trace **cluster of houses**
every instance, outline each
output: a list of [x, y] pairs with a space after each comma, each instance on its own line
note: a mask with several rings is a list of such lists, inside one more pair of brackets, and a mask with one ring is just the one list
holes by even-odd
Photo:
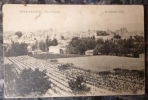
[[[32, 51], [31, 49], [31, 45], [36, 43], [36, 41], [41, 42], [39, 41], [43, 41], [45, 42], [47, 36], [47, 34], [50, 39], [56, 38], [58, 41], [58, 45], [56, 46], [50, 46], [49, 49], [49, 53], [53, 53], [56, 54], [61, 53], [65, 53], [66, 47], [69, 43], [73, 37], [85, 38], [86, 37], [94, 37], [96, 41], [99, 39], [106, 40], [115, 39], [114, 36], [116, 35], [120, 35], [121, 37], [121, 39], [126, 39], [132, 36], [138, 35], [143, 36], [143, 32], [133, 31], [135, 32], [128, 32], [126, 28], [121, 28], [120, 30], [112, 31], [108, 29], [107, 31], [95, 30], [91, 30], [78, 32], [77, 31], [73, 32], [68, 32], [70, 31], [63, 33], [57, 32], [57, 31], [52, 29], [44, 30], [40, 30], [33, 32], [24, 32], [20, 38], [13, 32], [4, 32], [4, 46], [8, 46], [7, 45], [12, 43], [12, 41], [21, 43], [22, 42], [29, 44], [28, 46], [28, 50], [37, 53], [38, 51], [41, 52], [41, 50]], [[84, 54], [89, 55], [93, 55], [93, 50], [89, 50]], [[100, 35], [103, 31], [106, 35]], [[65, 36], [64, 37], [64, 39], [61, 39], [61, 35]]]
[[[120, 30], [112, 31], [108, 29], [106, 32], [108, 35], [104, 36], [102, 34], [102, 36], [97, 34], [96, 32], [95, 35], [95, 40], [102, 39], [105, 41], [106, 40], [115, 39], [114, 36], [117, 35], [121, 36], [121, 39], [126, 39], [130, 38], [131, 35], [132, 37], [137, 35], [140, 36], [144, 36], [144, 33], [139, 31], [128, 32], [126, 28], [121, 28]], [[100, 30], [100, 32], [101, 32], [101, 31]]]

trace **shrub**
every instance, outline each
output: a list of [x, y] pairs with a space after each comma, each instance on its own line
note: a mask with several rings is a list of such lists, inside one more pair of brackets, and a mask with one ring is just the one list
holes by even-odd
[[35, 92], [41, 95], [42, 94], [46, 93], [47, 91], [51, 86], [50, 87], [51, 81], [50, 83], [49, 78], [46, 74], [46, 71], [39, 71], [39, 69], [35, 69], [35, 70], [34, 72], [31, 68], [29, 69], [24, 69], [20, 74], [19, 78], [16, 80], [17, 88], [18, 93], [22, 96], [23, 95], [29, 95], [31, 93], [35, 93]]
[[58, 60], [56, 59], [51, 59], [50, 62], [51, 63], [56, 64], [54, 63], [58, 63]]
[[41, 95], [46, 93], [47, 91], [51, 86], [50, 87], [51, 82], [49, 81], [49, 77], [47, 76], [46, 71], [39, 71], [39, 69], [32, 70], [31, 68], [29, 69], [25, 69], [19, 74], [17, 74], [14, 66], [12, 65], [5, 65], [5, 71], [6, 69], [5, 76], [5, 82], [6, 86], [7, 86], [5, 91], [7, 96], [9, 95], [10, 96], [14, 95], [17, 96], [21, 96], [30, 95], [32, 93], [36, 93]]
[[65, 64], [59, 65], [58, 68], [60, 70], [64, 70], [68, 69], [71, 65], [72, 64], [67, 63]]
[[22, 35], [22, 32], [20, 31], [19, 31], [14, 34], [18, 36], [19, 39]]
[[85, 83], [84, 77], [82, 76], [77, 76], [76, 80], [71, 80], [68, 82], [69, 86], [71, 89], [75, 94], [78, 94], [81, 93], [79, 94], [83, 93], [81, 94], [86, 93], [90, 91], [90, 87], [87, 87]]

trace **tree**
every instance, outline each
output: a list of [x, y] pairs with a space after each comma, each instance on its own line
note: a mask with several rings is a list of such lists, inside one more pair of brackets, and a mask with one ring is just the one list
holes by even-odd
[[46, 46], [44, 42], [42, 40], [40, 43], [39, 41], [39, 46], [40, 50], [44, 51], [45, 53]]
[[98, 39], [96, 42], [96, 47], [95, 45], [94, 52], [93, 51], [94, 55], [98, 55], [99, 52], [101, 52], [102, 54], [103, 50], [102, 52], [104, 43], [103, 39]]
[[58, 44], [58, 42], [56, 38], [54, 38], [52, 42], [53, 47], [54, 46], [57, 46]]
[[79, 37], [75, 37], [71, 39], [73, 40], [70, 42], [73, 47], [77, 47], [77, 46], [81, 40], [79, 39], [77, 38]]
[[19, 77], [16, 81], [17, 89], [17, 91], [20, 96], [25, 95], [29, 95], [31, 93], [36, 93], [41, 95], [42, 94], [46, 93], [49, 88], [51, 88], [50, 84], [52, 83], [49, 81], [49, 77], [47, 75], [45, 70], [43, 71], [39, 71], [39, 69], [32, 70], [31, 68], [29, 69], [25, 69], [20, 73]]
[[101, 53], [104, 54], [109, 55], [109, 54], [111, 51], [111, 45], [109, 40], [108, 40], [106, 41], [105, 41], [103, 46], [102, 49]]
[[71, 54], [78, 54], [79, 51], [77, 47], [73, 47], [70, 43], [66, 48], [66, 53]]
[[62, 35], [61, 34], [61, 39], [64, 40], [66, 38]]
[[84, 54], [87, 49], [87, 47], [84, 41], [81, 41], [78, 45], [77, 47], [80, 53], [80, 54]]
[[45, 42], [46, 46], [49, 46], [49, 36], [47, 35]]
[[[42, 51], [49, 51], [49, 47], [52, 46], [57, 46], [58, 44], [58, 42], [56, 38], [52, 39], [54, 40], [49, 39], [49, 38], [48, 34], [47, 36], [44, 44], [43, 40], [41, 43], [40, 41], [40, 48]], [[45, 46], [45, 50], [44, 49], [43, 47]], [[41, 48], [42, 48], [43, 49], [41, 49]]]
[[115, 35], [114, 38], [117, 39], [121, 39], [121, 36], [119, 35]]
[[24, 43], [14, 42], [12, 41], [11, 47], [6, 53], [5, 51], [5, 56], [9, 56], [8, 57], [12, 56], [16, 56], [27, 55], [28, 51], [27, 48], [28, 44]]
[[19, 39], [22, 35], [22, 32], [20, 31], [18, 31], [14, 34], [18, 36]]
[[93, 53], [94, 55], [98, 55], [99, 52], [103, 52], [103, 45], [101, 44], [97, 44], [95, 48], [94, 49]]
[[35, 43], [35, 44], [32, 45], [32, 50], [35, 50], [39, 48], [38, 45], [39, 44], [37, 40]]
[[123, 46], [124, 50], [126, 50], [127, 55], [128, 54], [132, 53], [132, 49], [135, 48], [135, 45], [132, 38], [130, 38], [126, 40]]
[[45, 47], [46, 45], [45, 51], [49, 51], [49, 48], [52, 44], [51, 38], [50, 40], [48, 34], [45, 41]]
[[88, 50], [93, 49], [95, 48], [96, 44], [95, 40], [91, 38], [87, 38], [84, 40]]
[[103, 39], [98, 39], [96, 43], [99, 44], [104, 44], [104, 43]]
[[70, 66], [70, 64], [68, 63], [60, 65], [59, 64], [58, 68], [60, 71], [63, 70], [67, 70]]
[[77, 94], [78, 92], [78, 94], [81, 93], [89, 92], [90, 91], [90, 87], [87, 87], [85, 83], [84, 77], [82, 76], [77, 76], [76, 80], [73, 80], [73, 79], [68, 82], [69, 86], [73, 92]]

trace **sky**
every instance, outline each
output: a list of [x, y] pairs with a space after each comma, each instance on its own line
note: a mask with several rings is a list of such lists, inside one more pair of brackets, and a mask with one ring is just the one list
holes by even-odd
[[137, 5], [133, 6], [119, 5], [69, 5], [37, 5], [24, 5], [20, 4], [22, 5], [4, 5], [3, 8], [3, 30], [6, 31], [34, 31], [47, 29], [51, 29], [51, 28], [61, 32], [68, 31], [77, 31], [98, 30], [105, 30], [109, 29], [114, 31], [124, 27], [129, 31], [133, 31], [137, 30], [140, 31], [144, 31], [144, 17], [143, 6]]

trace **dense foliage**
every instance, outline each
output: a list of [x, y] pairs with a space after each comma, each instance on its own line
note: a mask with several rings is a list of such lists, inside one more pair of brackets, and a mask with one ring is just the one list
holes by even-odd
[[81, 55], [85, 54], [86, 49], [87, 50], [94, 49], [96, 45], [96, 43], [94, 39], [95, 38], [81, 38], [76, 37], [72, 38], [72, 39], [68, 46], [67, 45], [67, 49], [66, 52], [72, 54], [83, 54]]
[[67, 64], [62, 64], [58, 66], [58, 68], [61, 72], [61, 70], [66, 70], [72, 66], [74, 64], [70, 63], [65, 63]]
[[50, 83], [49, 78], [46, 74], [46, 71], [39, 71], [38, 69], [32, 70], [31, 68], [29, 69], [24, 69], [19, 75], [18, 73], [15, 69], [13, 65], [8, 64], [6, 65], [5, 66], [5, 77], [6, 75], [5, 81], [6, 87], [7, 85], [6, 92], [7, 97], [8, 95], [13, 96], [11, 95], [15, 96], [14, 95], [20, 96], [25, 95], [30, 95], [32, 93], [36, 93], [41, 95], [42, 94], [46, 93], [47, 91], [50, 87], [51, 81]]
[[18, 36], [19, 39], [22, 35], [22, 32], [20, 31], [18, 31], [14, 34]]
[[11, 46], [5, 47], [5, 55], [6, 57], [10, 56], [8, 57], [12, 56], [16, 56], [27, 55], [28, 52], [27, 47], [29, 45], [25, 43], [13, 42], [13, 40]]
[[82, 76], [77, 76], [76, 80], [73, 80], [73, 79], [68, 82], [69, 86], [74, 93], [76, 94], [79, 93], [77, 94], [81, 93], [79, 94], [83, 93], [86, 93], [90, 91], [90, 87], [87, 87], [85, 83], [84, 77]]
[[25, 95], [23, 94], [29, 95], [31, 93], [35, 93], [35, 92], [41, 95], [42, 94], [46, 93], [46, 92], [50, 87], [51, 81], [50, 83], [49, 78], [46, 74], [46, 71], [39, 71], [39, 69], [35, 69], [35, 70], [34, 72], [31, 68], [29, 69], [24, 69], [19, 76], [19, 77], [16, 81], [17, 86], [17, 90], [20, 94], [21, 95]]
[[58, 42], [56, 38], [52, 39], [54, 40], [49, 39], [49, 36], [47, 36], [45, 42], [43, 41], [39, 42], [39, 48], [43, 51], [49, 51], [49, 47], [51, 46], [55, 46], [58, 45]]
[[81, 55], [85, 54], [85, 51], [90, 50], [92, 49], [94, 54], [94, 55], [98, 55], [100, 53], [104, 55], [109, 55], [124, 56], [128, 56], [139, 57], [139, 54], [144, 53], [144, 37], [140, 36], [133, 36], [135, 37], [130, 36], [129, 38], [125, 39], [121, 39], [121, 36], [120, 35], [116, 35], [110, 40], [106, 40], [104, 41], [103, 39], [99, 39], [96, 41], [92, 38], [82, 38], [74, 37], [67, 47], [67, 52], [71, 54], [83, 54]]

